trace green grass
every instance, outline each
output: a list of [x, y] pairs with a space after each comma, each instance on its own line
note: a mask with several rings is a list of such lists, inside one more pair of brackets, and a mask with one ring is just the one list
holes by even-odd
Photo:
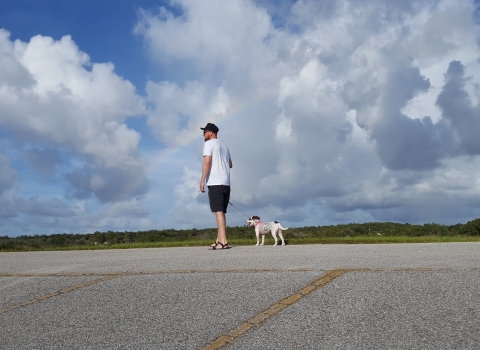
[[[322, 226], [292, 227], [286, 233], [286, 243], [290, 245], [299, 244], [371, 244], [394, 243], [462, 242], [475, 242], [480, 241], [480, 219], [475, 219], [466, 223], [447, 226], [433, 223], [428, 223], [421, 225], [414, 225], [407, 223], [381, 222], [356, 223]], [[12, 237], [0, 236], [0, 251], [82, 250], [121, 249], [160, 247], [207, 246], [215, 241], [217, 234], [217, 228], [193, 229], [182, 230], [171, 229], [140, 231], [135, 232], [131, 231], [117, 232], [112, 231], [78, 234], [68, 233]], [[233, 245], [254, 245], [256, 241], [253, 228], [242, 226], [227, 227], [229, 243]], [[266, 245], [273, 245], [273, 237], [266, 235]]]
[[[425, 236], [357, 236], [335, 237], [319, 237], [297, 238], [290, 238], [285, 240], [287, 245], [314, 244], [380, 244], [403, 243], [428, 243], [451, 242], [480, 242], [480, 236], [454, 235], [450, 236], [430, 235]], [[129, 249], [140, 248], [179, 247], [207, 246], [213, 242], [210, 240], [199, 240], [166, 241], [168, 242], [147, 242], [101, 245], [84, 245], [70, 246], [48, 247], [38, 247], [24, 246], [11, 249], [1, 249], [0, 252], [31, 251], [58, 251], [81, 250]], [[230, 246], [253, 246], [256, 242], [255, 238], [250, 239], [229, 239]], [[265, 245], [273, 245], [274, 241], [272, 238], [265, 238]]]
[[480, 242], [480, 236], [463, 236], [465, 235], [446, 236], [426, 235], [428, 236], [369, 236], [335, 237], [331, 237], [300, 239], [290, 239], [288, 243], [291, 244], [371, 244], [394, 243], [428, 243], [451, 242]]

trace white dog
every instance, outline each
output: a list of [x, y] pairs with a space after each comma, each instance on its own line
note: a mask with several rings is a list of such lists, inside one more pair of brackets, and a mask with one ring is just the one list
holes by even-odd
[[260, 216], [253, 216], [247, 220], [247, 226], [255, 226], [255, 230], [257, 241], [256, 247], [260, 244], [259, 238], [262, 234], [262, 240], [261, 244], [263, 247], [264, 243], [265, 235], [270, 231], [275, 241], [274, 247], [277, 245], [277, 232], [282, 241], [282, 246], [286, 245], [285, 244], [284, 239], [282, 234], [282, 230], [286, 230], [289, 228], [283, 228], [277, 221], [264, 223], [260, 221]]

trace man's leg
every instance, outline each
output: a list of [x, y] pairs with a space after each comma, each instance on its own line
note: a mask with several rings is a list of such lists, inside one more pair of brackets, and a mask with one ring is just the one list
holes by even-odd
[[230, 186], [208, 186], [209, 190], [209, 197], [211, 210], [215, 213], [217, 224], [218, 230], [216, 243], [212, 244], [209, 249], [219, 249], [227, 244], [226, 231], [226, 219], [225, 214], [229, 199], [230, 191]]
[[223, 244], [227, 244], [226, 229], [226, 219], [225, 215], [226, 214], [221, 211], [217, 212], [215, 212], [217, 223], [218, 228], [217, 241]]

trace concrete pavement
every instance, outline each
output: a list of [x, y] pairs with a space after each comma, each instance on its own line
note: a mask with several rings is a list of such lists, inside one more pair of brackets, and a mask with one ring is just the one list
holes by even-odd
[[222, 348], [226, 346], [233, 349], [386, 349], [473, 349], [478, 347], [480, 332], [480, 253], [480, 242], [427, 244], [358, 245], [315, 245], [272, 247], [235, 247], [226, 251], [209, 251], [204, 247], [54, 252], [0, 253], [0, 349], [171, 349]]

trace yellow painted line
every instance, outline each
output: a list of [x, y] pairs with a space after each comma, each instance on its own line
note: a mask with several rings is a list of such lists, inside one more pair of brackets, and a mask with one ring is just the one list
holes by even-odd
[[296, 302], [304, 296], [303, 294], [295, 294], [291, 296], [284, 299], [279, 303], [283, 304], [288, 305], [292, 304]]
[[100, 279], [93, 280], [58, 291], [24, 302], [4, 309], [0, 309], [0, 314], [1, 314], [39, 302], [56, 296], [76, 290], [98, 283], [113, 279], [120, 275], [115, 275], [113, 276], [107, 276]]
[[251, 328], [254, 327], [254, 324], [250, 323], [245, 323], [233, 330], [228, 333], [228, 336], [233, 337], [239, 337], [241, 336]]
[[332, 270], [309, 284], [297, 292], [271, 305], [255, 316], [234, 329], [226, 333], [221, 335], [205, 346], [200, 349], [209, 350], [221, 349], [236, 342], [237, 340], [241, 338], [249, 331], [258, 327], [271, 317], [278, 314], [280, 312], [285, 308], [299, 301], [312, 292], [323, 287], [343, 274], [355, 270]]
[[[264, 312], [261, 312], [261, 313], [257, 315], [253, 318], [249, 320], [248, 320], [247, 324], [248, 323], [255, 325], [259, 325], [265, 321], [265, 319], [269, 318], [271, 316]], [[243, 325], [239, 326], [242, 327]]]
[[305, 295], [309, 294], [315, 290], [316, 290], [316, 287], [314, 286], [308, 286], [304, 288], [299, 291], [300, 294]]
[[218, 349], [223, 347], [229, 343], [231, 338], [232, 337], [226, 336], [222, 336], [220, 337], [215, 339], [211, 344], [211, 345], [204, 348], [209, 350], [212, 349]]

